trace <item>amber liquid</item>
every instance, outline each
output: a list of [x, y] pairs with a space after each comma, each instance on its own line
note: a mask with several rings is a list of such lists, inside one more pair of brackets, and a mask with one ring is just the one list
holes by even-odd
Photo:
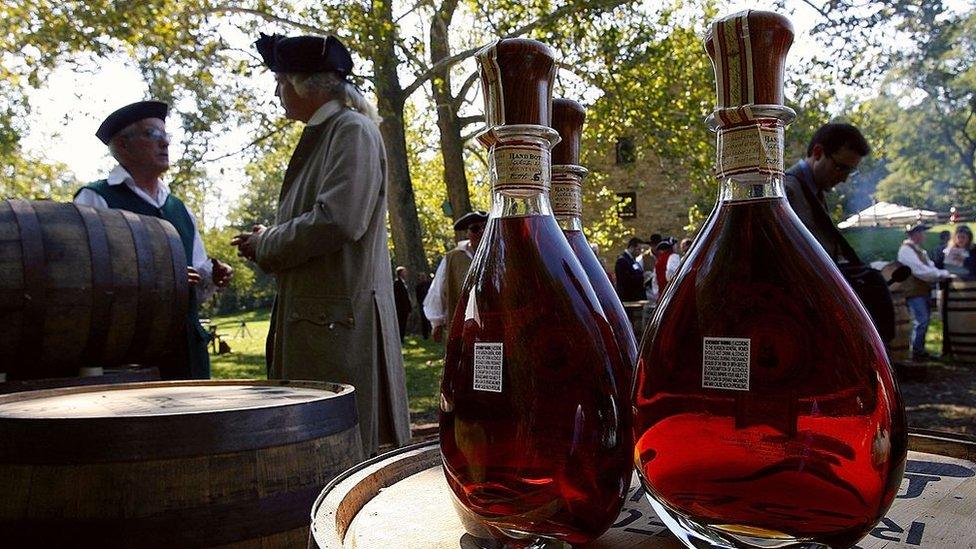
[[583, 232], [576, 230], [564, 230], [565, 235], [573, 251], [579, 260], [603, 309], [606, 317], [611, 326], [617, 346], [621, 353], [625, 366], [628, 370], [625, 387], [630, 387], [633, 377], [633, 370], [636, 366], [637, 358], [637, 349], [633, 329], [625, 310], [610, 281], [606, 272], [590, 246]]
[[[442, 388], [440, 431], [446, 477], [468, 531], [504, 540], [522, 536], [552, 538], [576, 544], [595, 539], [609, 528], [621, 509], [632, 475], [632, 449], [629, 413], [629, 388], [621, 380], [623, 369], [610, 327], [579, 263], [552, 215], [490, 218], [455, 314], [449, 339]], [[503, 343], [502, 392], [473, 390], [475, 342]]]
[[[869, 532], [890, 506], [903, 476], [907, 443], [903, 407], [881, 342], [868, 317], [841, 276], [781, 197], [720, 203], [656, 313], [641, 347], [635, 385], [635, 433], [638, 468], [651, 497], [675, 516], [728, 536], [781, 537], [807, 540], [835, 547], [849, 547]], [[748, 390], [703, 388], [704, 361], [716, 358], [714, 351], [705, 356], [703, 338], [749, 338]]]

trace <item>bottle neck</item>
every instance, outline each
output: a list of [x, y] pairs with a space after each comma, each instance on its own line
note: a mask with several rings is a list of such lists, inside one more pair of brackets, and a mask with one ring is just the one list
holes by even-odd
[[780, 198], [785, 197], [783, 182], [783, 177], [779, 175], [763, 174], [745, 174], [726, 178], [720, 183], [719, 194], [719, 202]]
[[501, 126], [490, 129], [478, 138], [488, 147], [489, 180], [492, 187], [492, 206], [489, 217], [494, 218], [553, 214], [549, 196], [551, 181], [551, 148], [558, 140], [558, 134], [549, 127], [531, 125]]
[[554, 165], [552, 169], [552, 183], [550, 195], [554, 215], [563, 230], [582, 230], [581, 220], [582, 210], [582, 182], [588, 172], [580, 165]]
[[785, 120], [778, 118], [762, 118], [717, 128], [716, 177], [720, 180], [719, 202], [779, 198], [784, 196], [783, 180], [784, 174], [784, 132]]

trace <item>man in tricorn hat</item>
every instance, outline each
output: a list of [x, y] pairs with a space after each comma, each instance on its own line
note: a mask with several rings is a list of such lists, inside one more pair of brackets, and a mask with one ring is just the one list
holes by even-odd
[[181, 201], [170, 193], [168, 186], [159, 178], [169, 167], [169, 136], [166, 132], [165, 121], [169, 105], [158, 101], [143, 101], [124, 106], [107, 116], [96, 132], [96, 137], [106, 145], [118, 164], [104, 179], [85, 186], [77, 192], [74, 199], [74, 203], [101, 208], [115, 208], [164, 219], [173, 225], [181, 238], [188, 264], [188, 280], [195, 290], [190, 292], [190, 302], [186, 341], [187, 358], [181, 366], [175, 367], [171, 364], [161, 364], [161, 374], [167, 378], [182, 378], [205, 379], [210, 378], [210, 366], [207, 346], [209, 335], [200, 324], [198, 317], [198, 306], [212, 295], [214, 291], [227, 285], [232, 277], [233, 269], [225, 263], [208, 258], [193, 216]]
[[925, 337], [929, 323], [931, 294], [934, 283], [949, 278], [950, 272], [937, 268], [921, 245], [924, 240], [925, 233], [930, 227], [922, 223], [906, 228], [907, 237], [899, 249], [897, 257], [898, 261], [911, 269], [912, 275], [900, 284], [913, 319], [913, 328], [911, 342], [913, 360], [925, 360], [932, 357], [925, 350]]
[[387, 163], [375, 109], [347, 79], [353, 67], [351, 55], [336, 37], [262, 35], [255, 44], [266, 65], [273, 71], [285, 117], [306, 124], [284, 175], [275, 222], [271, 227], [255, 226], [251, 233], [237, 235], [232, 241], [242, 255], [276, 278], [277, 294], [267, 348], [270, 378], [316, 380], [347, 383], [355, 386], [362, 443], [367, 456], [377, 453], [379, 444], [403, 445], [409, 441], [410, 431], [405, 379], [392, 285], [386, 227]]
[[461, 294], [461, 287], [472, 262], [473, 257], [479, 245], [488, 217], [487, 211], [473, 211], [464, 215], [454, 223], [454, 230], [467, 233], [468, 239], [460, 241], [457, 246], [446, 254], [439, 265], [423, 305], [424, 312], [433, 327], [432, 337], [437, 342], [441, 342], [450, 331], [450, 323]]

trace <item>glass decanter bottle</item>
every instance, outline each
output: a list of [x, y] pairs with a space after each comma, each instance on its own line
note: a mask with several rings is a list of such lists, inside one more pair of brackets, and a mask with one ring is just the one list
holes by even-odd
[[853, 546], [883, 517], [900, 486], [908, 448], [903, 407], [883, 345], [869, 317], [829, 257], [795, 215], [783, 195], [783, 128], [796, 114], [781, 104], [785, 56], [794, 35], [788, 19], [773, 13], [749, 11], [715, 21], [705, 41], [715, 69], [718, 104], [708, 124], [717, 131], [717, 175], [720, 185], [718, 202], [651, 321], [640, 350], [634, 390], [636, 458], [639, 475], [654, 508], [673, 533], [688, 547], [832, 548]]
[[568, 99], [559, 98], [552, 101], [552, 126], [559, 134], [562, 140], [552, 149], [552, 182], [551, 199], [554, 216], [584, 269], [610, 324], [625, 367], [625, 387], [630, 387], [637, 356], [636, 343], [632, 325], [605, 270], [590, 245], [582, 229], [582, 183], [588, 173], [587, 169], [579, 164], [580, 146], [585, 115], [585, 109], [578, 102]]
[[632, 473], [632, 449], [629, 416], [629, 388], [618, 377], [623, 365], [608, 322], [581, 265], [553, 217], [549, 201], [550, 149], [560, 138], [549, 126], [555, 64], [550, 48], [533, 40], [503, 39], [477, 53], [486, 105], [488, 128], [478, 139], [488, 148], [492, 199], [489, 222], [467, 277], [451, 326], [441, 390], [440, 438], [445, 474], [465, 529], [485, 547], [540, 547], [550, 543], [582, 544], [604, 533], [620, 513]]

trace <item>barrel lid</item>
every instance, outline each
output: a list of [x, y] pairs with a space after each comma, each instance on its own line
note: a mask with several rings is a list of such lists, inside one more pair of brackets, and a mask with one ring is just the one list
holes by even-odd
[[74, 387], [0, 395], [0, 463], [93, 463], [109, 461], [130, 461], [228, 453], [296, 443], [329, 436], [355, 428], [357, 421], [354, 388], [349, 385], [315, 382], [229, 380], [225, 381], [179, 381]]
[[271, 384], [237, 381], [233, 382], [169, 382], [121, 384], [109, 386], [90, 386], [31, 392], [0, 398], [0, 418], [69, 418], [134, 417], [210, 413], [276, 407], [327, 399], [346, 391], [351, 391], [351, 387], [338, 384], [316, 387]]

